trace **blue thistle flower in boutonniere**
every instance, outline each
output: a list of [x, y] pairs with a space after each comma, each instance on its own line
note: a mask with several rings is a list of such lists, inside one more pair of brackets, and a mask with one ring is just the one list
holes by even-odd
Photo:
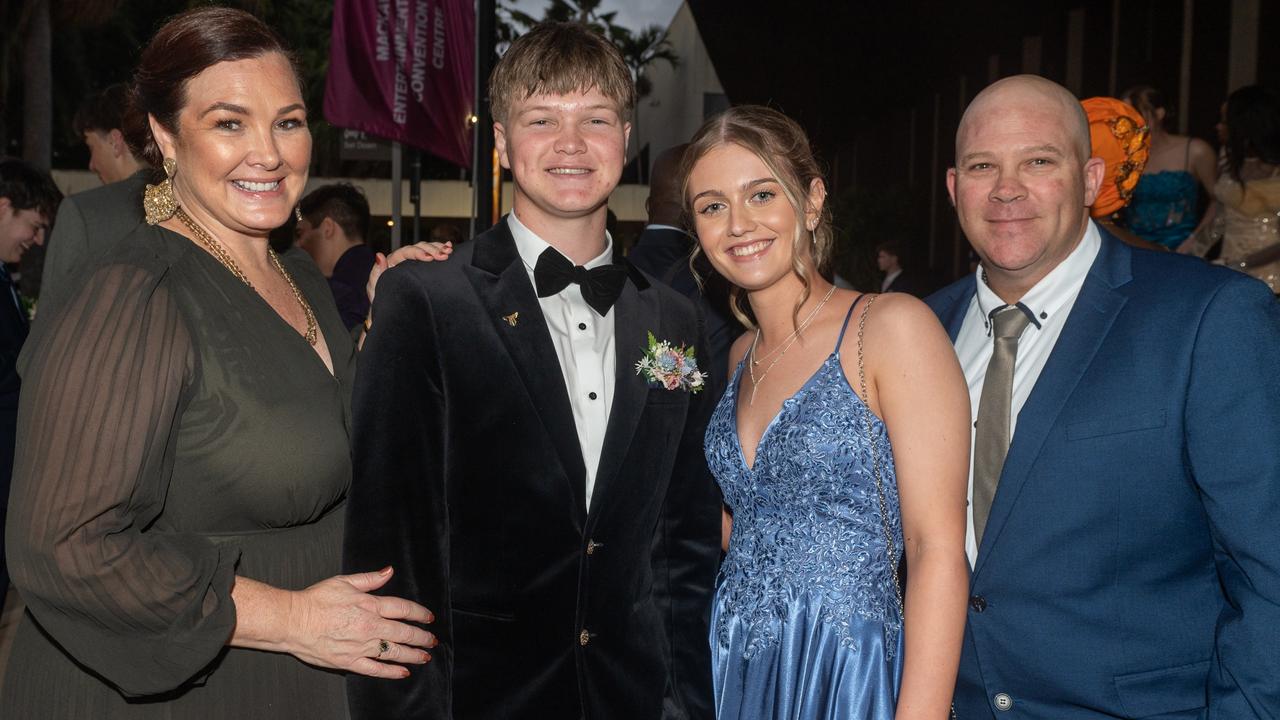
[[674, 346], [667, 341], [658, 341], [650, 331], [648, 337], [648, 348], [641, 359], [636, 365], [636, 373], [646, 379], [651, 385], [671, 390], [682, 389], [695, 394], [704, 388], [707, 374], [698, 369], [694, 347]]

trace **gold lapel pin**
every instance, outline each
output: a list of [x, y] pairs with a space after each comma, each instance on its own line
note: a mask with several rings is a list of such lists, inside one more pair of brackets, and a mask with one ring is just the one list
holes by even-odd
[[503, 317], [503, 318], [511, 327], [515, 327], [518, 322], [519, 312], [514, 312], [510, 314]]

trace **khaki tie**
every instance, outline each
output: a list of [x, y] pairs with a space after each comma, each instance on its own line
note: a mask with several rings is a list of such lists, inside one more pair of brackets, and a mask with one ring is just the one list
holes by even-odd
[[1010, 443], [1010, 427], [1013, 377], [1019, 337], [1030, 321], [1029, 315], [1017, 306], [1010, 305], [995, 311], [992, 319], [994, 342], [994, 349], [985, 377], [978, 409], [974, 448], [973, 485], [973, 519], [976, 543], [980, 548], [983, 535]]

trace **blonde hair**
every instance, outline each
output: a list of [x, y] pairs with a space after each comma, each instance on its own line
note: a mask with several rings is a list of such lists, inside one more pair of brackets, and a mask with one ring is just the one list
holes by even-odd
[[[822, 172], [805, 133], [799, 124], [780, 112], [764, 106], [743, 105], [733, 107], [707, 121], [694, 135], [684, 155], [680, 169], [680, 187], [686, 225], [693, 229], [693, 212], [688, 190], [689, 177], [696, 163], [715, 148], [730, 144], [738, 145], [758, 157], [779, 183], [796, 216], [796, 226], [793, 238], [792, 271], [802, 282], [803, 290], [793, 311], [793, 322], [798, 326], [799, 310], [811, 295], [810, 273], [814, 269], [824, 277], [829, 276], [834, 237], [829, 206], [825, 201], [818, 213], [817, 223], [813, 231], [806, 229], [806, 216], [811, 209], [808, 197], [813, 180], [823, 180]], [[732, 286], [730, 308], [736, 318], [748, 327], [754, 327], [754, 320], [744, 305], [744, 293], [740, 287]], [[808, 253], [801, 251], [801, 237], [810, 240]], [[694, 251], [694, 258], [701, 250], [699, 244]]]
[[581, 23], [567, 22], [543, 22], [514, 40], [507, 51], [495, 66], [489, 78], [489, 91], [492, 116], [496, 121], [506, 123], [513, 104], [539, 94], [563, 95], [595, 89], [616, 104], [622, 121], [629, 121], [635, 104], [635, 89], [630, 70], [619, 50], [603, 36]]

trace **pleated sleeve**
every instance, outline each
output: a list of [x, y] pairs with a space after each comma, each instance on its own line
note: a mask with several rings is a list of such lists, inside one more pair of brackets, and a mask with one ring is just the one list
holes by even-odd
[[113, 264], [99, 269], [57, 315], [37, 324], [30, 353], [24, 355], [17, 449], [6, 533], [12, 578], [40, 626], [78, 662], [110, 682], [125, 696], [153, 695], [199, 681], [225, 646], [236, 621], [231, 594], [238, 552], [199, 535], [159, 529], [186, 395], [198, 371], [191, 334], [167, 283], [165, 269]]

